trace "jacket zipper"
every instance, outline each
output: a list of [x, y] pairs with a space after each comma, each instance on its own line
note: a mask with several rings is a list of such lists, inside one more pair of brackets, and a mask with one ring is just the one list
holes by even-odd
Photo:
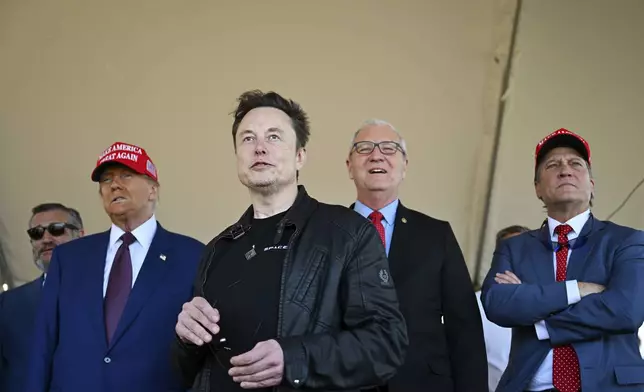
[[[207, 280], [208, 274], [209, 269], [214, 258], [215, 251], [217, 242], [228, 235], [224, 234], [215, 237], [211, 251], [209, 253], [207, 261], [203, 271], [203, 278], [201, 283], [200, 292], [198, 293], [201, 297], [205, 298], [205, 285]], [[204, 377], [204, 381], [203, 389], [200, 389], [200, 392], [209, 392], [211, 388], [210, 387], [210, 378], [213, 370], [212, 367], [215, 366], [211, 364], [210, 373], [208, 377]]]
[[[277, 337], [280, 338], [282, 337], [283, 312], [284, 294], [285, 287], [286, 273], [288, 265], [289, 258], [292, 250], [293, 244], [297, 238], [300, 232], [300, 230], [296, 225], [296, 229], [289, 241], [288, 249], [283, 262], [281, 277], [280, 288], [280, 297], [278, 309], [278, 326]], [[279, 391], [281, 387], [276, 386], [271, 389], [274, 391]], [[279, 233], [284, 230], [284, 225], [278, 229]]]

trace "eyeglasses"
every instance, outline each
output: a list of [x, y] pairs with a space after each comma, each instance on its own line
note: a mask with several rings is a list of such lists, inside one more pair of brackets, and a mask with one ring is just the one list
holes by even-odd
[[361, 141], [353, 144], [352, 150], [362, 155], [367, 155], [372, 153], [377, 146], [382, 154], [387, 155], [393, 155], [400, 151], [403, 155], [407, 155], [399, 143], [392, 141], [383, 141], [378, 143], [370, 141]]
[[54, 222], [56, 223], [51, 223], [47, 226], [36, 226], [27, 230], [27, 233], [32, 240], [40, 240], [44, 235], [45, 231], [49, 232], [53, 237], [58, 237], [65, 234], [65, 229], [67, 228], [71, 230], [79, 230], [79, 228], [71, 224], [62, 222]]

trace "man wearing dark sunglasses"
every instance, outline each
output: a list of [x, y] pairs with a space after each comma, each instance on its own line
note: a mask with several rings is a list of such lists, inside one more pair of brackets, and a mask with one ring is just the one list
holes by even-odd
[[308, 195], [304, 187], [297, 184], [298, 173], [306, 162], [306, 145], [310, 133], [307, 115], [298, 104], [273, 92], [250, 91], [241, 95], [234, 117], [232, 131], [239, 180], [248, 188], [252, 204], [238, 221], [213, 239], [205, 251], [195, 286], [194, 299], [184, 305], [176, 326], [175, 360], [187, 386], [206, 392], [229, 392], [250, 389], [265, 391], [325, 390], [350, 391], [382, 383], [391, 377], [403, 360], [407, 344], [405, 323], [400, 312], [384, 249], [373, 226], [366, 220], [344, 207], [321, 203]]
[[42, 273], [37, 279], [0, 295], [0, 391], [20, 391], [27, 374], [30, 333], [33, 326], [38, 304], [40, 300], [44, 281], [46, 277], [52, 252], [56, 246], [80, 237], [84, 234], [82, 219], [77, 210], [65, 206], [59, 203], [46, 203], [33, 207], [27, 232], [32, 247], [35, 264]]
[[[80, 392], [91, 391], [114, 392], [131, 392], [186, 391], [171, 368], [170, 347], [174, 337], [174, 323], [183, 303], [191, 298], [193, 281], [204, 245], [195, 239], [168, 231], [157, 221], [155, 215], [160, 187], [156, 167], [144, 149], [138, 146], [116, 142], [99, 156], [90, 178], [98, 185], [98, 192], [105, 211], [112, 222], [111, 229], [60, 246], [53, 252], [36, 321], [26, 391], [40, 392], [51, 391]], [[40, 230], [31, 233], [38, 237]], [[54, 232], [60, 228], [50, 227]]]
[[487, 392], [487, 363], [482, 324], [475, 295], [463, 255], [449, 223], [435, 219], [405, 206], [399, 200], [399, 190], [406, 174], [408, 159], [406, 143], [392, 125], [382, 120], [369, 120], [364, 123], [354, 135], [346, 163], [349, 175], [356, 187], [357, 199], [352, 208], [373, 223], [387, 252], [403, 315], [407, 321], [410, 345], [405, 363], [388, 383], [377, 387], [374, 391], [403, 392], [430, 391], [437, 392]]

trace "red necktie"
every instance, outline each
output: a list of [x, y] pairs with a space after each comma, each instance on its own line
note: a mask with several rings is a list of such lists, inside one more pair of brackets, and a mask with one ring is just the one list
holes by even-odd
[[383, 214], [378, 211], [373, 211], [368, 217], [374, 225], [377, 231], [380, 236], [382, 243], [386, 246], [385, 234], [385, 230], [383, 224], [382, 225]]
[[[562, 392], [575, 392], [579, 391], [581, 385], [579, 363], [578, 358], [576, 353], [571, 345], [555, 347], [553, 351], [553, 383], [555, 388]], [[567, 225], [560, 225], [555, 228], [555, 232], [558, 236], [559, 247], [556, 252], [556, 281], [566, 281], [567, 260], [569, 249], [568, 235], [572, 230], [571, 226]]]
[[129, 231], [121, 236], [122, 243], [116, 253], [110, 273], [106, 294], [104, 301], [104, 316], [108, 343], [110, 342], [117, 327], [119, 320], [127, 302], [132, 286], [132, 270], [131, 257], [129, 247], [136, 239]]

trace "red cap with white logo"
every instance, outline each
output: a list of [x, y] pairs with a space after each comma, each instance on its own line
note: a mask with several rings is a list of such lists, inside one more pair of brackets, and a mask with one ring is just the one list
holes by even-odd
[[104, 151], [99, 157], [96, 163], [96, 166], [91, 175], [91, 181], [98, 182], [102, 172], [109, 164], [121, 164], [140, 174], [146, 175], [158, 182], [158, 179], [156, 167], [144, 149], [135, 145], [120, 142], [116, 142]]

